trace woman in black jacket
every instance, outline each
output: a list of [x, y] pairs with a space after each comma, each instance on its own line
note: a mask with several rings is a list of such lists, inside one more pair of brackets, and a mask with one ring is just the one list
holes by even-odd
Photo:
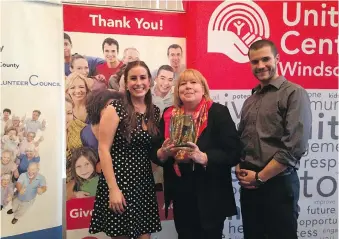
[[[227, 216], [232, 216], [237, 214], [232, 184], [231, 168], [239, 163], [241, 148], [241, 144], [233, 121], [227, 107], [211, 101], [209, 94], [209, 90], [206, 80], [199, 71], [188, 69], [179, 76], [174, 92], [174, 106], [170, 107], [165, 110], [160, 123], [160, 137], [154, 147], [154, 162], [164, 167], [164, 180], [165, 208], [167, 209], [171, 201], [173, 201], [173, 208], [174, 220], [179, 239], [221, 239], [225, 220]], [[171, 117], [189, 115], [193, 118], [196, 135], [186, 148], [174, 147], [174, 143], [170, 139], [170, 125]]]

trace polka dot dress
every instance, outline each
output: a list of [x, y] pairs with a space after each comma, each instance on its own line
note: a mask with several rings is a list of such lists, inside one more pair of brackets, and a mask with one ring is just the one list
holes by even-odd
[[[101, 174], [98, 184], [96, 198], [89, 231], [92, 235], [99, 232], [105, 232], [107, 236], [113, 237], [120, 236], [126, 236], [132, 239], [137, 239], [140, 235], [157, 232], [161, 230], [161, 225], [159, 216], [155, 190], [155, 185], [150, 162], [149, 155], [151, 147], [151, 137], [147, 132], [142, 129], [142, 119], [147, 120], [143, 114], [137, 113], [137, 128], [131, 133], [131, 143], [128, 143], [123, 137], [119, 126], [118, 127], [111, 150], [111, 154], [113, 161], [113, 166], [118, 186], [126, 199], [127, 207], [123, 214], [116, 214], [109, 208], [109, 190], [105, 178]], [[117, 113], [121, 121], [127, 114], [122, 105], [121, 101], [114, 101], [110, 104], [115, 107]], [[159, 108], [155, 107], [155, 117], [158, 122], [160, 116], [160, 112]]]

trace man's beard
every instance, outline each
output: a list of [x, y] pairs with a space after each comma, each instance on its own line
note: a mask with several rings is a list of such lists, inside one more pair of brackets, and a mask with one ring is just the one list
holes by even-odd
[[272, 79], [276, 74], [276, 67], [270, 67], [269, 66], [268, 71], [269, 76], [267, 78], [261, 79], [257, 76], [257, 73], [260, 73], [266, 70], [266, 69], [258, 71], [255, 71], [256, 75], [255, 73], [256, 78], [260, 81], [265, 82], [272, 80]]

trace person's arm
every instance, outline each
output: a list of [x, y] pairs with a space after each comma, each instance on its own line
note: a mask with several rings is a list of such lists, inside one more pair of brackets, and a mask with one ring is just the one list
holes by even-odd
[[12, 166], [13, 168], [12, 169], [13, 175], [15, 178], [19, 178], [18, 165], [13, 162], [12, 161]]
[[34, 162], [39, 163], [40, 161], [40, 156], [34, 155], [34, 159], [33, 157], [32, 162]]
[[75, 184], [74, 180], [72, 180], [67, 183], [66, 184], [66, 200], [71, 200], [69, 199], [75, 198], [74, 186]]
[[119, 91], [119, 85], [116, 81], [116, 79], [114, 75], [112, 75], [109, 79], [108, 85], [108, 89], [112, 89], [118, 91]]
[[[20, 192], [23, 188], [23, 187], [22, 183], [18, 181], [16, 184], [16, 187], [19, 193], [20, 193]], [[21, 194], [23, 194], [22, 192]]]
[[207, 160], [207, 165], [210, 166], [226, 165], [232, 167], [236, 165], [240, 162], [240, 158], [241, 150], [242, 149], [240, 139], [237, 132], [235, 125], [232, 119], [229, 111], [227, 107], [216, 103], [215, 107], [214, 112], [210, 112], [209, 117], [211, 117], [214, 122], [213, 123], [212, 136], [215, 143], [215, 147], [206, 150]]
[[46, 192], [47, 190], [46, 181], [44, 176], [40, 175], [41, 176], [38, 189], [37, 188], [37, 193], [40, 195]]
[[114, 107], [109, 104], [103, 113], [99, 125], [98, 149], [100, 161], [103, 173], [107, 182], [109, 190], [115, 189], [119, 189], [116, 180], [113, 167], [112, 158], [110, 152], [114, 137], [120, 121], [119, 117]]
[[160, 166], [163, 164], [161, 159], [159, 159], [158, 152], [160, 150], [165, 139], [164, 138], [164, 121], [163, 117], [162, 117], [159, 123], [159, 128], [158, 126], [159, 131], [158, 135], [154, 137], [152, 137], [152, 143], [151, 156], [150, 158], [153, 163]]
[[126, 88], [125, 86], [124, 75], [122, 75], [119, 80], [119, 91], [121, 92], [125, 92]]
[[[44, 119], [41, 124], [40, 130], [43, 131], [46, 129], [46, 122]], [[28, 133], [28, 132], [27, 131], [27, 133]]]
[[287, 111], [284, 121], [284, 136], [281, 138], [282, 148], [276, 152], [272, 159], [261, 172], [259, 172], [258, 176], [261, 180], [266, 181], [280, 173], [288, 167], [296, 167], [299, 163], [300, 159], [307, 149], [307, 144], [311, 133], [312, 115], [310, 101], [307, 92], [303, 88], [299, 88], [290, 94], [287, 103]]
[[[152, 138], [152, 142], [151, 157], [151, 161], [157, 165], [164, 167], [165, 165], [169, 164], [173, 164], [174, 160], [166, 160], [170, 157], [171, 153], [169, 152], [164, 152], [163, 144], [166, 145], [170, 146], [170, 145], [169, 139], [165, 140], [165, 121], [163, 116], [162, 116], [159, 123], [159, 132], [157, 136]], [[163, 111], [165, 112], [168, 108], [167, 108]]]
[[97, 57], [87, 56], [86, 58], [88, 62], [89, 68], [89, 77], [92, 77], [98, 74], [97, 70], [97, 66], [105, 63], [105, 60], [101, 58]]
[[47, 190], [47, 186], [43, 186], [39, 188], [39, 195], [40, 195], [46, 192]]
[[18, 182], [17, 180], [15, 187], [16, 186], [17, 191], [22, 195], [24, 194], [26, 190], [24, 184], [24, 174], [23, 174], [18, 178]]
[[94, 65], [95, 63], [95, 66], [99, 64], [101, 64], [105, 63], [105, 60], [103, 58], [97, 57], [90, 57], [93, 63]]

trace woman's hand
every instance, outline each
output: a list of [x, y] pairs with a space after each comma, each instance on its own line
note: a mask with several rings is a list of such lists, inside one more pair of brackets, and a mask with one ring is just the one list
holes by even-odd
[[161, 148], [158, 150], [157, 154], [158, 158], [162, 160], [166, 160], [169, 157], [174, 157], [174, 156], [178, 150], [174, 147], [174, 145], [168, 137], [163, 143]]
[[188, 142], [187, 144], [190, 148], [191, 149], [188, 153], [188, 157], [194, 161], [196, 163], [200, 164], [204, 166], [207, 166], [208, 161], [208, 157], [207, 157], [206, 153], [201, 152], [198, 146], [195, 144], [191, 142]]
[[174, 159], [177, 161], [175, 162], [182, 163], [188, 163], [192, 161], [190, 154], [192, 152], [190, 147], [177, 147], [178, 150], [177, 151], [174, 157]]
[[112, 208], [113, 212], [116, 213], [122, 214], [125, 210], [126, 205], [127, 207], [126, 201], [120, 189], [118, 187], [109, 190], [109, 208]]

